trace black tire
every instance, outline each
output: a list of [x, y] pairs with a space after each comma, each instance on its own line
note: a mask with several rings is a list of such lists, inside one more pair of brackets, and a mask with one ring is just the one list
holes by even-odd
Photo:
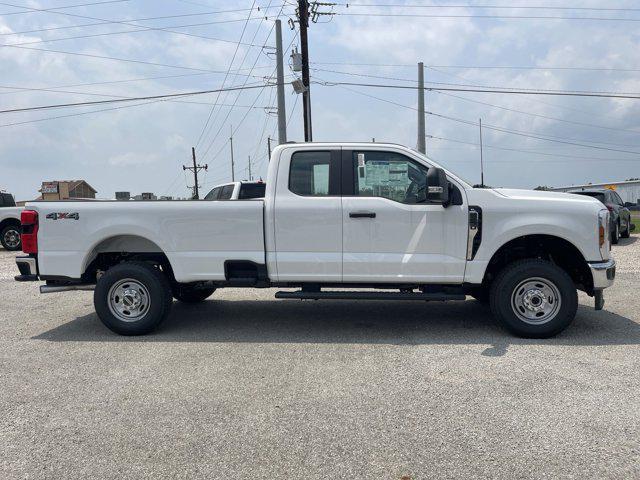
[[[490, 304], [493, 315], [506, 329], [518, 336], [528, 338], [549, 338], [563, 331], [575, 318], [578, 303], [577, 290], [570, 276], [562, 269], [548, 261], [537, 259], [525, 259], [513, 263], [505, 267], [498, 275], [491, 286], [490, 297]], [[546, 313], [536, 318], [526, 320], [527, 315], [535, 316], [541, 313], [535, 308], [541, 308], [543, 312], [549, 309], [547, 320], [544, 317]], [[543, 292], [550, 292], [549, 296]]]
[[[172, 303], [172, 296], [169, 282], [165, 274], [152, 265], [140, 262], [126, 262], [112, 267], [98, 280], [94, 293], [94, 306], [99, 317], [107, 328], [121, 335], [141, 335], [149, 333], [158, 327], [166, 318], [170, 311]], [[124, 313], [116, 314], [119, 310], [125, 308], [128, 300], [130, 306], [138, 299], [144, 309], [137, 319], [135, 313], [129, 313], [130, 317], [124, 320], [128, 315]], [[118, 295], [119, 289], [125, 289], [123, 295]], [[132, 291], [130, 295], [125, 294]]]
[[175, 285], [172, 289], [173, 297], [177, 300], [184, 303], [196, 303], [204, 301], [213, 294], [216, 289], [212, 287], [210, 288], [194, 288], [193, 286], [181, 285]]
[[614, 245], [619, 243], [619, 224], [620, 223], [616, 222], [612, 231], [611, 232], [611, 244], [615, 244]]
[[18, 251], [22, 249], [21, 240], [20, 236], [21, 230], [19, 226], [11, 224], [4, 227], [0, 233], [0, 243], [6, 250], [11, 251]]
[[624, 232], [623, 231], [620, 235], [621, 238], [630, 238], [631, 230], [631, 223], [630, 219], [627, 223], [627, 227]]

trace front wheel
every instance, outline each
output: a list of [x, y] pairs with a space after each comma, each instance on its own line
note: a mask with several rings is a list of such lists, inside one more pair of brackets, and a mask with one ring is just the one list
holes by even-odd
[[98, 280], [94, 293], [94, 303], [97, 314], [101, 320], [110, 330], [122, 335], [141, 335], [151, 332], [168, 316], [172, 302], [170, 285], [165, 275], [157, 268], [152, 265], [141, 262], [126, 262], [112, 267]]
[[528, 338], [546, 338], [554, 336], [566, 328], [575, 318], [578, 303], [576, 287], [568, 274], [562, 269], [548, 261], [537, 259], [528, 259], [515, 262], [504, 268], [497, 276], [491, 287], [490, 302], [492, 313], [501, 324], [515, 335]]
[[9, 225], [4, 227], [0, 233], [0, 242], [5, 249], [9, 251], [17, 251], [21, 249], [21, 244], [20, 227], [15, 225]]

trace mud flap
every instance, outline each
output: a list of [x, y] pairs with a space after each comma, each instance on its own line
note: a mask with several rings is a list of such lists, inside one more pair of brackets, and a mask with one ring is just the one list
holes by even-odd
[[595, 290], [594, 293], [594, 309], [597, 310], [602, 310], [604, 306], [605, 301], [604, 300], [603, 290]]

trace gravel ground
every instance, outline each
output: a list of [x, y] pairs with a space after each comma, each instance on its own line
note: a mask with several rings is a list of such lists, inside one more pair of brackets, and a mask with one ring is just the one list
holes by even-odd
[[139, 338], [119, 337], [106, 330], [95, 316], [90, 292], [38, 295], [36, 284], [14, 283], [14, 254], [0, 250], [0, 479], [25, 478], [328, 478], [420, 479], [425, 478], [640, 478], [640, 330], [638, 284], [640, 245], [635, 236], [613, 249], [618, 261], [617, 283], [606, 292], [606, 311], [594, 312], [590, 298], [581, 295], [577, 321], [561, 335], [551, 340], [517, 340], [494, 325], [487, 311], [473, 301], [429, 304], [411, 303], [275, 301], [272, 290], [225, 290], [200, 306], [175, 305], [170, 318], [156, 334]]

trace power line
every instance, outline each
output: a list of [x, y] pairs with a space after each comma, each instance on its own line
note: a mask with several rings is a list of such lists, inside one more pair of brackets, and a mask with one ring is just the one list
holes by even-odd
[[[213, 138], [209, 143], [209, 146], [205, 150], [203, 156], [204, 158], [218, 137], [231, 113], [234, 108], [230, 108], [227, 112], [226, 116], [222, 121], [219, 128]], [[275, 21], [265, 39], [264, 43], [265, 47], [275, 27]], [[252, 72], [258, 61], [260, 57], [260, 53], [259, 52], [251, 68], [250, 73]], [[256, 41], [255, 40], [262, 24], [261, 22], [255, 32], [252, 41]], [[249, 52], [247, 50], [240, 64], [240, 68], [244, 64]], [[239, 92], [234, 101], [234, 105], [238, 100], [241, 92]], [[219, 109], [212, 124], [212, 127], [215, 122], [220, 111]], [[277, 18], [281, 15], [284, 4], [278, 13]], [[229, 94], [225, 94], [225, 100], [228, 95]], [[269, 5], [271, 4], [271, 0], [270, 0]], [[246, 84], [247, 79], [245, 79]]]
[[338, 6], [345, 6], [349, 8], [356, 7], [381, 7], [404, 8], [448, 9], [507, 9], [511, 10], [516, 9], [545, 10], [570, 10], [593, 11], [640, 11], [638, 8], [627, 8], [619, 7], [615, 8], [607, 7], [582, 7], [560, 6], [524, 5], [493, 5], [489, 4], [469, 5], [452, 5], [442, 4], [438, 5], [422, 4], [413, 4], [357, 3], [337, 3]]
[[[187, 34], [183, 32], [173, 32], [166, 29], [175, 27], [147, 27], [134, 22], [139, 22], [155, 20], [160, 20], [189, 17], [195, 16], [199, 17], [224, 13], [233, 13], [250, 11], [252, 9], [242, 8], [243, 9], [224, 10], [194, 13], [184, 14], [179, 14], [118, 20], [100, 19], [102, 21], [97, 22], [82, 24], [60, 26], [14, 32], [8, 32], [0, 33], [0, 36], [5, 35], [17, 35], [35, 33], [86, 27], [119, 24], [138, 27], [145, 27], [151, 30], [157, 30], [180, 34], [198, 36], [191, 34]], [[197, 26], [221, 23], [230, 23], [244, 20], [244, 18], [237, 19], [196, 24], [190, 26]], [[273, 6], [272, 8], [278, 8], [278, 6]], [[263, 17], [252, 17], [258, 19]], [[24, 14], [29, 12], [20, 12]], [[264, 7], [257, 7], [265, 9]]]
[[29, 107], [12, 109], [0, 110], [0, 114], [52, 109], [59, 108], [85, 106], [125, 102], [145, 100], [165, 99], [206, 94], [228, 91], [249, 90], [259, 88], [264, 88], [268, 85], [260, 84], [256, 85], [246, 85], [215, 89], [158, 95], [133, 97], [104, 100], [100, 100], [84, 102], [45, 105], [33, 107]]
[[[57, 10], [67, 9], [74, 8], [97, 5], [119, 3], [129, 2], [131, 0], [106, 0], [103, 1], [87, 3], [54, 7], [43, 9], [37, 9], [38, 11], [43, 12], [51, 12]], [[33, 13], [30, 7], [14, 5], [4, 4], [2, 5], [10, 6], [16, 8], [22, 8], [27, 10], [16, 12], [12, 12], [0, 13], [0, 16], [5, 16], [21, 14], [26, 13]]]
[[[594, 157], [587, 157], [580, 155], [574, 155], [544, 152], [497, 146], [484, 144], [483, 147], [486, 148], [530, 154], [537, 155], [557, 157], [582, 160], [607, 161], [623, 161], [638, 162], [638, 159], [630, 159]], [[480, 146], [478, 143], [465, 141], [432, 135], [427, 135], [427, 138], [446, 141], [455, 143], [464, 144], [476, 147]], [[490, 162], [491, 163], [497, 162], [495, 160]]]
[[[244, 24], [239, 38], [231, 60], [228, 67], [223, 80], [222, 85], [224, 86], [234, 62], [242, 40], [244, 36], [251, 14], [250, 12]], [[205, 133], [210, 122], [217, 103], [220, 97], [220, 92], [216, 97], [214, 105], [211, 109], [203, 127], [198, 138], [196, 142], [196, 147], [198, 147]], [[255, 0], [253, 0], [251, 8], [252, 10], [255, 4]]]
[[[425, 91], [452, 91], [507, 94], [531, 95], [569, 96], [584, 97], [612, 98], [629, 99], [640, 99], [640, 93], [593, 92], [585, 91], [540, 90], [513, 89], [495, 88], [477, 88], [433, 87], [425, 87]], [[329, 81], [321, 84], [325, 86], [340, 85], [362, 86], [374, 88], [409, 89], [417, 89], [417, 86], [377, 84], [350, 82], [337, 82]]]
[[[527, 70], [547, 70], [592, 71], [629, 72], [640, 72], [640, 68], [624, 68], [602, 67], [578, 66], [555, 66], [533, 65], [526, 66], [508, 65], [425, 65], [424, 68], [429, 69], [443, 68], [456, 69], [504, 69]], [[415, 68], [414, 64], [373, 63], [332, 62], [310, 62], [314, 65], [328, 65], [351, 66], [389, 67], [402, 68]]]
[[[483, 124], [484, 128], [501, 132], [534, 139], [557, 143], [601, 150], [605, 150], [638, 155], [640, 152], [606, 147], [575, 142], [567, 139], [559, 139], [562, 137], [548, 138], [553, 136], [547, 135], [546, 137], [538, 134], [509, 129], [493, 125]], [[476, 122], [428, 111], [426, 114], [475, 127], [477, 126]], [[412, 110], [416, 111], [416, 108], [368, 94], [351, 89], [346, 89], [355, 93], [361, 94], [374, 99]], [[326, 85], [327, 82], [320, 82], [321, 85]], [[342, 85], [339, 83], [334, 83], [334, 85]]]
[[[210, 71], [212, 72], [207, 72], [183, 74], [158, 76], [136, 78], [96, 82], [92, 82], [72, 84], [61, 85], [50, 87], [54, 89], [63, 88], [71, 88], [81, 86], [89, 86], [136, 82], [141, 81], [147, 81], [161, 79], [167, 79], [198, 76], [217, 74], [222, 72]], [[4, 95], [18, 93], [21, 91], [27, 91], [44, 89], [47, 87], [25, 87], [3, 86], [1, 88], [5, 88], [13, 90], [9, 92], [0, 92], [0, 95]], [[271, 68], [271, 65], [264, 65], [256, 68]], [[240, 69], [235, 71], [244, 71], [249, 69]], [[259, 76], [253, 76], [255, 78], [260, 78]]]
[[360, 17], [396, 17], [405, 18], [409, 17], [413, 19], [418, 18], [464, 18], [487, 19], [539, 20], [562, 20], [597, 21], [640, 22], [640, 18], [612, 17], [580, 17], [572, 16], [514, 15], [507, 16], [503, 15], [459, 14], [411, 14], [389, 13], [334, 13], [334, 15]]

